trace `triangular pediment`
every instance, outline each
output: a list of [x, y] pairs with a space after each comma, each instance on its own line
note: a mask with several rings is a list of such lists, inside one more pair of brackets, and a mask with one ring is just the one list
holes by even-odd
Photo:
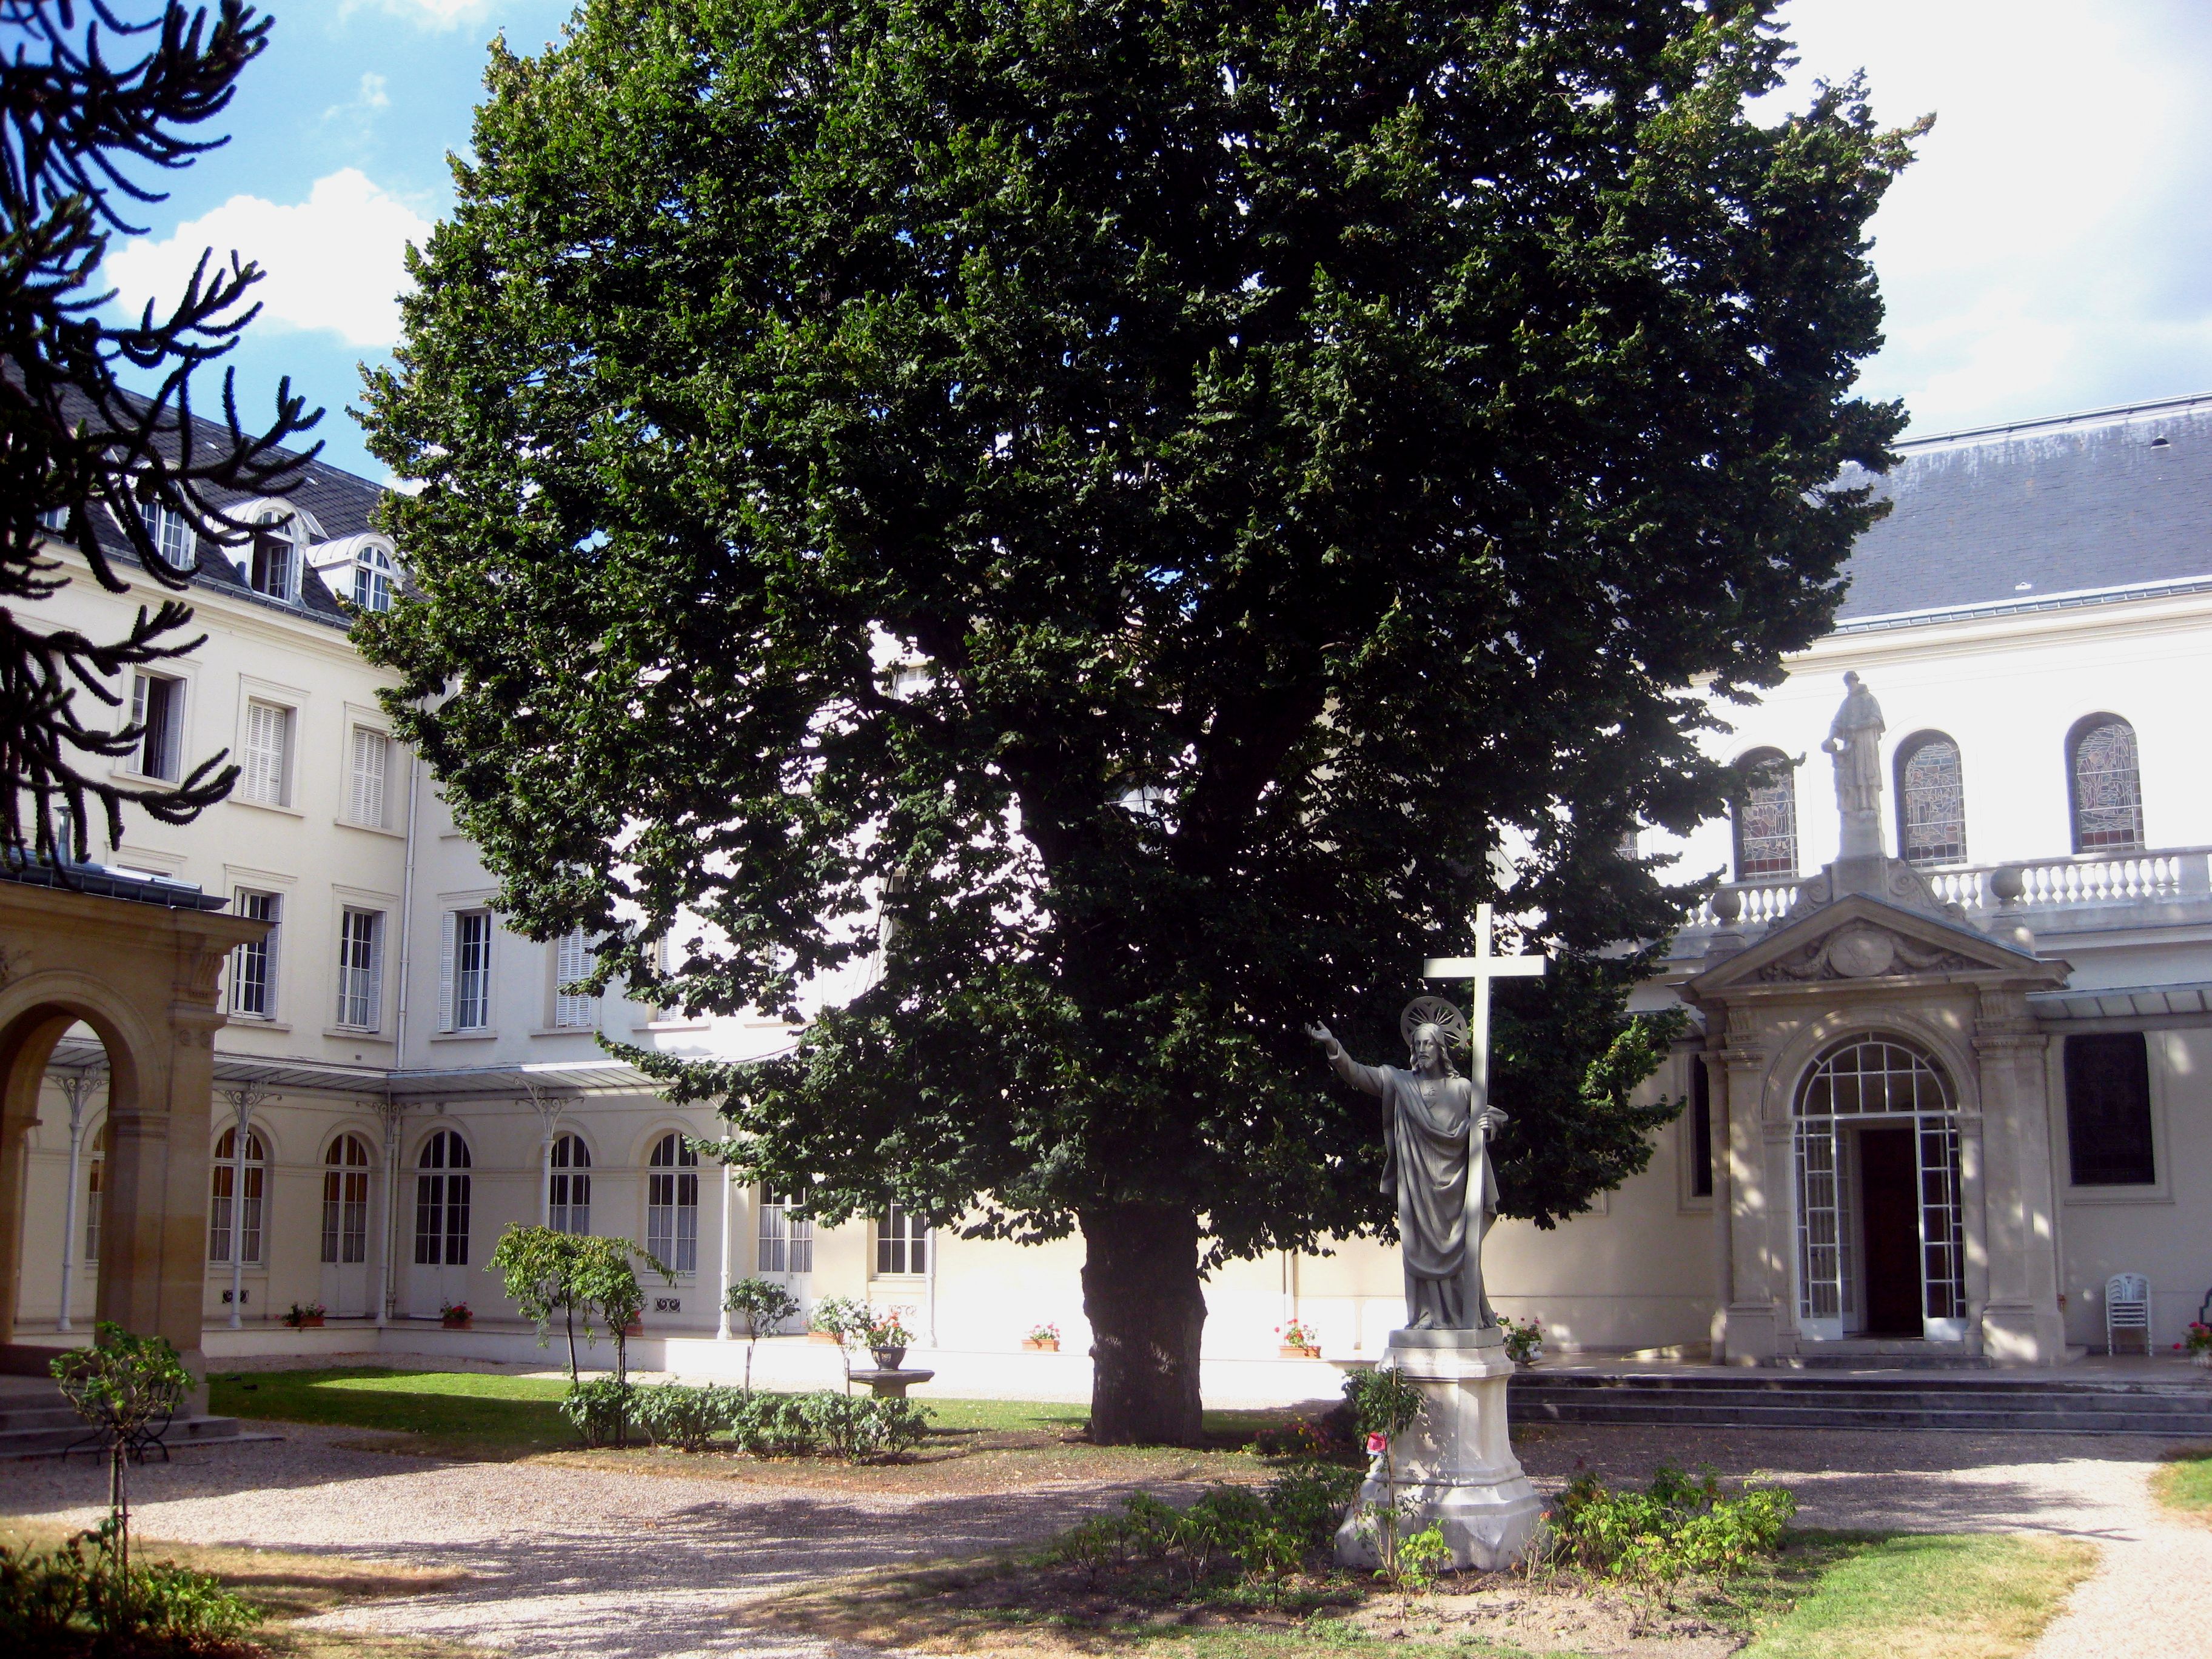
[[1683, 988], [1693, 1001], [1728, 992], [1814, 984], [1863, 983], [1926, 975], [2028, 978], [2062, 985], [2070, 971], [2067, 963], [2045, 960], [1972, 928], [1857, 892], [1816, 907], [1692, 976]]

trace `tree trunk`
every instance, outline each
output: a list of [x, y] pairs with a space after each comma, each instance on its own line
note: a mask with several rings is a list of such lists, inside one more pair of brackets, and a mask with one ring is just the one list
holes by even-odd
[[1082, 1276], [1085, 1313], [1092, 1329], [1094, 1368], [1091, 1436], [1100, 1444], [1202, 1444], [1199, 1349], [1206, 1310], [1199, 1275], [1199, 1231], [1195, 1213], [1168, 1207], [1126, 1205], [1084, 1212], [1079, 1218], [1087, 1246]]

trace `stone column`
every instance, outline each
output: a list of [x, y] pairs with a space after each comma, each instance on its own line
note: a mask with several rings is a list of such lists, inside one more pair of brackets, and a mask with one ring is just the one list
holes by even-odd
[[1729, 1180], [1729, 1298], [1725, 1310], [1724, 1356], [1731, 1363], [1753, 1363], [1779, 1352], [1782, 1298], [1787, 1288], [1786, 1257], [1777, 1257], [1778, 1231], [1786, 1231], [1793, 1209], [1786, 1180], [1776, 1184], [1762, 1100], [1770, 1055], [1759, 1045], [1750, 1010], [1730, 1006], [1723, 1042]]
[[716, 1166], [720, 1193], [720, 1223], [717, 1340], [726, 1341], [732, 1339], [731, 1312], [727, 1304], [732, 1281], [732, 1196], [729, 1165], [718, 1161]]
[[1981, 1321], [1984, 1352], [2002, 1362], [2057, 1364], [2064, 1357], [2063, 1324], [2057, 1303], [2059, 1277], [2056, 1243], [2056, 1196], [2050, 1153], [2051, 1128], [2045, 1067], [2048, 1038], [2036, 1030], [2020, 991], [1990, 988], [1981, 992], [1974, 1041], [1980, 1075], [1984, 1125], [1984, 1210], [1986, 1219], [1988, 1297]]
[[27, 1136], [38, 1121], [40, 1092], [47, 1059], [70, 1021], [65, 1017], [29, 1023], [0, 1054], [0, 1344], [12, 1343], [19, 1301]]

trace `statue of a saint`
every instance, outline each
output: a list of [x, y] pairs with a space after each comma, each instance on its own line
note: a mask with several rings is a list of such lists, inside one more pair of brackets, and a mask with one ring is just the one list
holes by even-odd
[[1487, 1144], [1504, 1113], [1474, 1097], [1474, 1085], [1451, 1064], [1451, 1038], [1466, 1035], [1465, 1018], [1439, 998], [1423, 997], [1409, 1008], [1401, 1024], [1409, 1045], [1409, 1069], [1362, 1065], [1352, 1060], [1325, 1024], [1307, 1027], [1341, 1079], [1383, 1101], [1389, 1116], [1382, 1192], [1397, 1204], [1409, 1328], [1454, 1330], [1487, 1328], [1496, 1322], [1485, 1297], [1480, 1265], [1481, 1243], [1497, 1210], [1498, 1190]]
[[1832, 757], [1838, 805], [1843, 813], [1879, 813], [1882, 782], [1879, 742], [1886, 728], [1879, 703], [1854, 671], [1844, 674], [1848, 694], [1832, 722], [1830, 733], [1820, 747]]

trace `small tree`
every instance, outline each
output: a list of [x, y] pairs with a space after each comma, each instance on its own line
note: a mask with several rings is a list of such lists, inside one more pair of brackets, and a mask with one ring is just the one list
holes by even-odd
[[1395, 1583], [1400, 1580], [1399, 1535], [1401, 1519], [1395, 1462], [1395, 1440], [1417, 1421], [1426, 1404], [1419, 1385], [1395, 1367], [1383, 1367], [1349, 1378], [1345, 1389], [1357, 1429], [1369, 1454], [1376, 1458], [1384, 1479], [1386, 1498], [1382, 1504], [1370, 1504], [1364, 1519], [1376, 1529], [1382, 1574]]
[[503, 1289], [522, 1314], [536, 1324], [539, 1347], [550, 1346], [550, 1320], [556, 1310], [563, 1316], [570, 1382], [577, 1381], [576, 1316], [580, 1307], [586, 1313], [586, 1336], [590, 1337], [589, 1307], [576, 1285], [581, 1255], [577, 1237], [545, 1227], [510, 1224], [502, 1232], [485, 1270], [501, 1275]]
[[729, 1286], [723, 1305], [727, 1311], [744, 1316], [747, 1322], [747, 1343], [745, 1354], [744, 1389], [750, 1394], [754, 1352], [760, 1336], [773, 1331], [801, 1310], [798, 1299], [782, 1286], [758, 1277], [748, 1277]]
[[596, 1311], [606, 1324], [616, 1347], [615, 1379], [619, 1385], [627, 1383], [627, 1340], [629, 1325], [641, 1315], [646, 1296], [632, 1264], [634, 1257], [672, 1285], [675, 1274], [649, 1252], [626, 1239], [589, 1236], [574, 1239], [575, 1265], [571, 1285], [579, 1304]]
[[58, 1356], [50, 1366], [65, 1399], [82, 1419], [93, 1425], [109, 1458], [111, 1511], [106, 1530], [112, 1535], [118, 1600], [127, 1600], [129, 1583], [127, 1463], [132, 1455], [143, 1456], [143, 1442], [158, 1424], [166, 1423], [194, 1381], [166, 1338], [135, 1336], [117, 1322], [102, 1321], [96, 1325], [94, 1346]]

